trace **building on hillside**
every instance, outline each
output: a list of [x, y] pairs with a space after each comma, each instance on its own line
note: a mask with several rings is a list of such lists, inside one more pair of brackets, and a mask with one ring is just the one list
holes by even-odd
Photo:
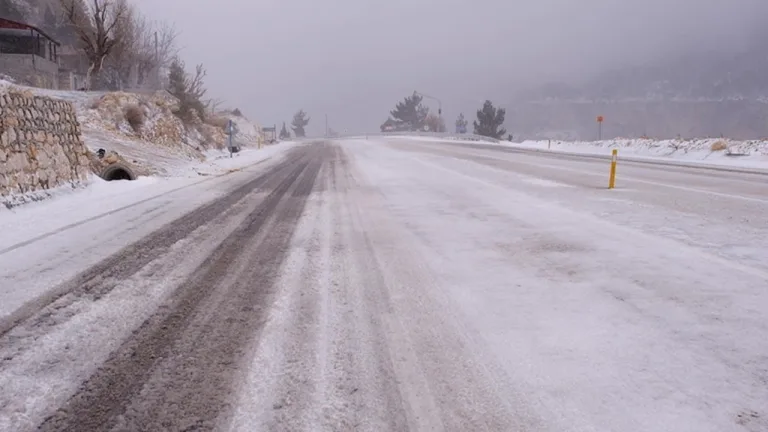
[[59, 89], [59, 60], [58, 53], [60, 45], [57, 41], [38, 28], [31, 25], [7, 19], [0, 17], [0, 73], [5, 74], [24, 84], [44, 88]]
[[59, 88], [70, 90], [81, 90], [86, 88], [86, 83], [87, 74], [90, 64], [89, 60], [82, 50], [76, 48], [70, 45], [61, 45], [59, 55]]

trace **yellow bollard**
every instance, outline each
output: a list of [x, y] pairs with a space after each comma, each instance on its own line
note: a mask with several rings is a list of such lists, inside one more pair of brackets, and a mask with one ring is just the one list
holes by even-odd
[[615, 180], [616, 174], [617, 158], [618, 150], [613, 148], [612, 153], [611, 164], [609, 182], [609, 189], [611, 189], [615, 188]]

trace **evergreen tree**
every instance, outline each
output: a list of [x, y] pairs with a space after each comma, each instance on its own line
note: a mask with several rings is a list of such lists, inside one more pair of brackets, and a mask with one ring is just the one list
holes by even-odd
[[191, 122], [197, 118], [202, 120], [206, 114], [205, 104], [201, 101], [206, 91], [203, 85], [203, 78], [206, 74], [201, 64], [197, 66], [195, 75], [192, 79], [185, 69], [185, 64], [177, 58], [173, 60], [169, 69], [168, 84], [167, 91], [179, 100], [179, 111], [175, 114], [185, 122]]
[[502, 126], [505, 120], [505, 109], [501, 108], [495, 108], [490, 100], [486, 100], [482, 109], [477, 111], [477, 121], [474, 122], [474, 133], [478, 135], [490, 137], [498, 139], [502, 138], [507, 131]]
[[303, 110], [299, 110], [294, 116], [292, 123], [292, 129], [296, 137], [305, 137], [306, 135], [305, 128], [308, 124], [310, 120], [307, 115]]
[[279, 134], [279, 138], [282, 140], [285, 140], [290, 139], [291, 136], [286, 127], [286, 123], [284, 121], [282, 127], [282, 128]]
[[397, 125], [396, 130], [408, 130], [413, 131], [422, 130], [426, 124], [427, 117], [429, 113], [428, 107], [422, 105], [422, 96], [415, 94], [405, 98], [403, 102], [398, 102], [394, 110], [389, 112]]
[[467, 129], [468, 122], [465, 118], [462, 112], [460, 114], [455, 123], [456, 127], [456, 133], [462, 133], [460, 134], [466, 133]]
[[185, 105], [186, 94], [188, 77], [184, 68], [184, 64], [178, 59], [174, 59], [169, 68], [168, 83], [167, 91], [179, 100], [180, 106], [180, 112], [181, 110], [181, 106]]

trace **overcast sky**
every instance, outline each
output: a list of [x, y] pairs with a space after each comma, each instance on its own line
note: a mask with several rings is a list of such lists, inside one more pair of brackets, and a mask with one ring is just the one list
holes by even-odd
[[738, 50], [745, 44], [750, 29], [768, 16], [768, 0], [320, 0], [133, 0], [148, 17], [174, 22], [181, 32], [182, 56], [190, 68], [197, 63], [204, 63], [208, 71], [207, 82], [211, 95], [225, 99], [229, 107], [238, 107], [251, 119], [266, 125], [288, 121], [299, 107], [311, 114], [309, 134], [322, 134], [326, 112], [334, 129], [354, 131], [377, 130], [395, 103], [416, 90], [440, 98], [449, 127], [460, 110], [470, 117], [486, 98], [502, 106], [513, 100], [515, 90], [549, 81], [577, 81], [605, 69], [633, 63], [642, 64], [664, 56], [693, 49]]

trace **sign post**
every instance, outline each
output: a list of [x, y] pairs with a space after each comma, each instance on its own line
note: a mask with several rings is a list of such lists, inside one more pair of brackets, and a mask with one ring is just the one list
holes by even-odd
[[237, 132], [236, 124], [230, 119], [228, 123], [226, 131], [228, 136], [228, 140], [227, 144], [230, 154], [231, 159], [235, 150], [235, 145], [233, 137]]
[[604, 117], [601, 115], [597, 117], [598, 129], [598, 141], [601, 141], [602, 139], [602, 123], [603, 125]]

